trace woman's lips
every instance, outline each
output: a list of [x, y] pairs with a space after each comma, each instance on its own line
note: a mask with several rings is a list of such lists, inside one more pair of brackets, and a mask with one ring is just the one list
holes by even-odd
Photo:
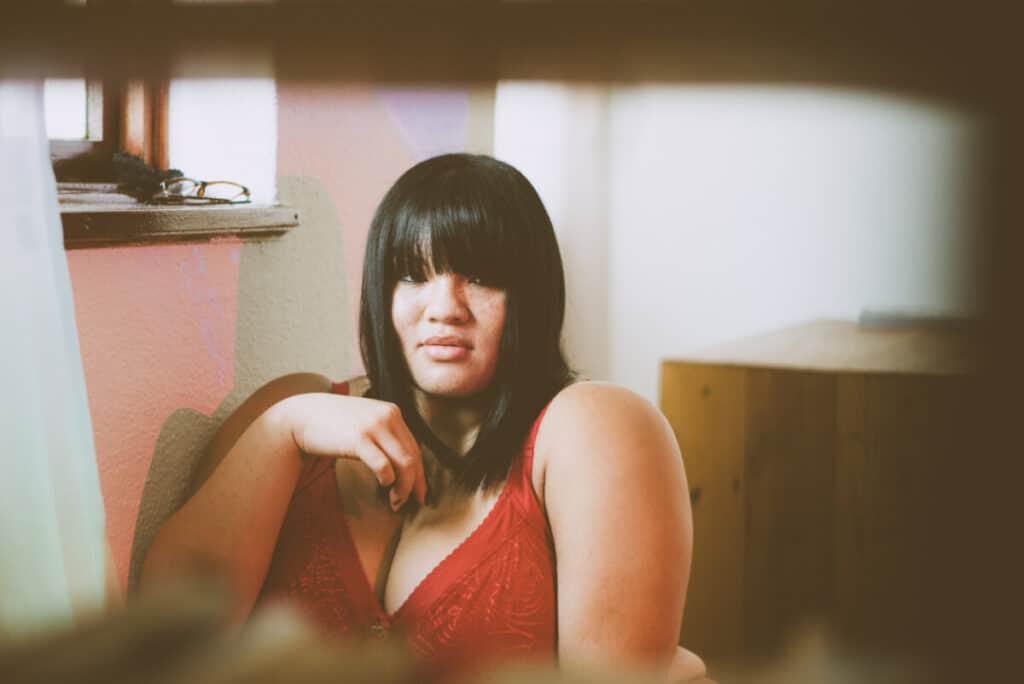
[[470, 349], [466, 347], [443, 345], [424, 345], [423, 348], [428, 357], [435, 361], [456, 361], [464, 359], [468, 357], [470, 353]]
[[454, 336], [439, 336], [428, 338], [421, 343], [421, 347], [429, 358], [435, 361], [458, 361], [468, 357], [472, 348], [471, 344], [465, 340]]

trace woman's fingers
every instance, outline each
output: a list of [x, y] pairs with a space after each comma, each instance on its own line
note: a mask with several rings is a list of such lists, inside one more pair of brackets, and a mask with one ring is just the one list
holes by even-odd
[[411, 450], [393, 430], [382, 430], [373, 436], [377, 446], [385, 455], [391, 463], [395, 477], [390, 494], [390, 501], [392, 508], [396, 510], [402, 506], [417, 486], [422, 470], [418, 449]]
[[372, 472], [382, 487], [392, 486], [396, 481], [396, 473], [391, 461], [376, 443], [369, 439], [365, 439], [360, 442], [355, 454]]
[[297, 444], [302, 451], [315, 455], [360, 460], [371, 470], [382, 487], [391, 487], [390, 497], [392, 508], [398, 510], [412, 494], [422, 503], [426, 502], [426, 480], [420, 447], [405, 422], [400, 409], [394, 404], [371, 399], [320, 394], [308, 394], [296, 410], [298, 427], [292, 431]]
[[394, 433], [408, 452], [413, 455], [416, 467], [413, 489], [413, 493], [422, 506], [426, 501], [426, 485], [425, 470], [422, 456], [422, 452], [418, 443], [399, 413], [397, 423], [394, 429]]

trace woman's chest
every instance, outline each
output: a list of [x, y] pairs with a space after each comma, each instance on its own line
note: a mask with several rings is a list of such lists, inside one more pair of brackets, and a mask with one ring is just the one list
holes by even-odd
[[285, 595], [325, 629], [338, 634], [378, 635], [393, 629], [402, 634], [417, 653], [465, 663], [504, 653], [552, 655], [555, 641], [554, 547], [542, 512], [522, 489], [506, 484], [498, 494], [469, 499], [463, 507], [441, 509], [406, 521], [390, 512], [374, 489], [367, 498], [346, 497], [333, 478], [326, 479], [300, 492], [291, 504], [264, 592], [267, 598]]
[[396, 515], [378, 498], [352, 489], [360, 485], [340, 471], [338, 477], [339, 494], [342, 500], [349, 502], [345, 507], [345, 522], [361, 567], [379, 602], [387, 613], [395, 613], [432, 572], [443, 563], [471, 562], [472, 552], [481, 550], [470, 543], [501, 498], [499, 491], [481, 492], [457, 497], [447, 496], [435, 507], [421, 509], [416, 515], [406, 518]]
[[474, 536], [498, 502], [498, 496], [480, 493], [447, 503], [436, 509], [423, 509], [415, 516], [404, 521], [393, 544], [393, 552], [390, 557], [385, 553], [381, 560], [381, 570], [385, 571], [381, 579], [383, 591], [378, 592], [385, 610], [390, 613], [396, 612], [431, 573], [445, 562], [471, 562], [474, 550], [471, 544]]

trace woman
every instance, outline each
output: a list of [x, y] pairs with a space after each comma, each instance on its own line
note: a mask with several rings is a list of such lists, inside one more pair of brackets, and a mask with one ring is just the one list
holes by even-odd
[[[372, 222], [364, 264], [359, 336], [368, 378], [335, 385], [317, 374], [280, 377], [257, 391], [222, 425], [197, 473], [191, 499], [162, 527], [147, 554], [142, 581], [201, 561], [224, 571], [237, 591], [237, 614], [242, 619], [258, 604], [286, 596], [332, 632], [349, 635], [399, 633], [432, 665], [445, 672], [509, 657], [668, 668], [675, 658], [690, 563], [692, 529], [686, 483], [678, 448], [668, 423], [648, 402], [622, 388], [595, 382], [575, 382], [559, 347], [564, 307], [564, 275], [552, 225], [534, 188], [516, 169], [489, 157], [456, 154], [426, 160], [406, 172], [386, 194]], [[703, 665], [683, 652], [683, 670], [700, 671]]]

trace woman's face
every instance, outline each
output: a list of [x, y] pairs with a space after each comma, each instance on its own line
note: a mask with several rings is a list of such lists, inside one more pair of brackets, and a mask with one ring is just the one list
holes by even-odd
[[505, 319], [506, 296], [505, 291], [455, 273], [437, 274], [428, 269], [423, 281], [411, 276], [396, 282], [392, 303], [392, 319], [414, 384], [426, 394], [453, 397], [467, 397], [479, 393], [490, 384], [496, 368]]

